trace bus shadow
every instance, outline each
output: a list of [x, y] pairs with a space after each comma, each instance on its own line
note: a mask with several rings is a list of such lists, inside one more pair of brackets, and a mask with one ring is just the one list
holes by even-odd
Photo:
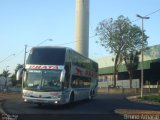
[[41, 106], [37, 105], [37, 104], [32, 106], [32, 108], [37, 109], [42, 109], [46, 110], [44, 109], [49, 110], [58, 110], [73, 109], [74, 108], [82, 105], [91, 103], [95, 101], [94, 99], [92, 100], [84, 99], [86, 100], [77, 101], [73, 103], [69, 104], [60, 105], [46, 104], [42, 104]]

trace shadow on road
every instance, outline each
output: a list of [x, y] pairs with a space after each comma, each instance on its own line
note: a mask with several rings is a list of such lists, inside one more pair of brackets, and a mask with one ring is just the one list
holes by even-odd
[[102, 114], [96, 114], [98, 115], [92, 114], [60, 114], [56, 115], [50, 114], [48, 115], [20, 115], [18, 116], [18, 120], [124, 120], [122, 116], [120, 116], [113, 114], [115, 115], [111, 114], [108, 115], [104, 114], [106, 115]]
[[55, 111], [60, 110], [70, 109], [71, 107], [71, 109], [78, 106], [86, 104], [90, 104], [88, 103], [92, 104], [92, 102], [96, 101], [94, 100], [91, 101], [87, 99], [85, 100], [78, 101], [70, 104], [59, 105], [49, 104], [44, 104], [40, 105], [36, 104], [30, 104], [33, 106], [30, 106], [34, 109], [41, 109], [46, 110], [44, 109], [49, 110], [54, 110], [52, 111], [57, 110]]

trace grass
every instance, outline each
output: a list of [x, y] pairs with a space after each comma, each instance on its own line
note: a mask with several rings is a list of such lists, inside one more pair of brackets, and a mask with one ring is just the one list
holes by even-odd
[[141, 98], [140, 96], [139, 99], [144, 100], [157, 102], [160, 102], [160, 95], [152, 95], [148, 96], [144, 96]]

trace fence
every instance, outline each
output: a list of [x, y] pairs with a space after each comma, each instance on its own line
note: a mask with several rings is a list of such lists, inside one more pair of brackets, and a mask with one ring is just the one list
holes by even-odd
[[18, 86], [13, 87], [11, 86], [7, 86], [7, 88], [4, 86], [0, 85], [0, 92], [21, 92], [21, 87], [16, 87]]
[[[117, 80], [116, 83], [117, 86], [123, 88], [130, 88], [130, 80]], [[114, 84], [113, 80], [102, 80], [104, 81], [99, 81], [98, 83], [98, 87], [102, 88], [105, 87], [113, 86], [113, 82]], [[132, 79], [132, 88], [140, 88], [140, 80], [138, 79]]]
[[[113, 94], [140, 94], [141, 90], [140, 88], [98, 88], [98, 93], [102, 93]], [[144, 94], [151, 93], [160, 93], [160, 89], [156, 88], [143, 88], [143, 92]]]

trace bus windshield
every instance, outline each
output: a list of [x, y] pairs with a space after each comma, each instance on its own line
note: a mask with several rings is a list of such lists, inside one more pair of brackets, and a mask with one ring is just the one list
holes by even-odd
[[60, 70], [27, 70], [25, 74], [24, 84], [24, 88], [26, 89], [38, 91], [57, 91], [61, 90], [62, 86], [61, 88], [60, 76], [61, 72]]
[[31, 49], [30, 53], [26, 62], [28, 64], [43, 65], [64, 65], [65, 57], [65, 49], [57, 48], [35, 48]]

